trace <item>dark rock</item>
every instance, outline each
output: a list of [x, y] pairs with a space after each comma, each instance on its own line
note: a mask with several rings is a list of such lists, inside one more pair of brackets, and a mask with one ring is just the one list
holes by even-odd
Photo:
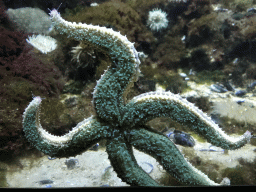
[[49, 179], [45, 180], [42, 180], [38, 182], [40, 185], [50, 184], [54, 182], [51, 180], [47, 180]]
[[235, 95], [240, 97], [244, 96], [247, 92], [244, 90], [237, 90], [235, 93]]
[[211, 90], [215, 92], [222, 93], [229, 91], [222, 85], [212, 84], [210, 87]]
[[68, 169], [74, 169], [78, 163], [78, 159], [69, 159], [65, 161], [65, 163]]

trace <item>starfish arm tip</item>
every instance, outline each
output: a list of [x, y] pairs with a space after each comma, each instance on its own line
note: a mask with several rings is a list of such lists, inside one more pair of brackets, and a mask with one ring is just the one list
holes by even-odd
[[223, 179], [220, 184], [221, 185], [230, 185], [230, 179], [226, 177], [224, 178]]

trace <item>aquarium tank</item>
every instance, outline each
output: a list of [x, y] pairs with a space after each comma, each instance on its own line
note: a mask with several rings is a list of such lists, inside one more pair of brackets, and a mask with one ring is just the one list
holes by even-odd
[[54, 188], [148, 186], [211, 186], [220, 185], [239, 186], [256, 184], [256, 9], [256, 0], [53, 0], [44, 1], [36, 0], [0, 0], [0, 167], [0, 188]]

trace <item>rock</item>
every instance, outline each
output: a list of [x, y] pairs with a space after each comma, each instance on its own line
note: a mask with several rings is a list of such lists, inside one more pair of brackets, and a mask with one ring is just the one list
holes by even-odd
[[41, 180], [38, 182], [40, 185], [51, 184], [53, 183], [53, 181], [48, 179], [46, 180]]
[[23, 31], [27, 33], [34, 33], [47, 34], [51, 31], [52, 27], [52, 24], [49, 15], [39, 8], [25, 7], [24, 8], [12, 9], [11, 8], [6, 11], [10, 20], [16, 25], [17, 30]]

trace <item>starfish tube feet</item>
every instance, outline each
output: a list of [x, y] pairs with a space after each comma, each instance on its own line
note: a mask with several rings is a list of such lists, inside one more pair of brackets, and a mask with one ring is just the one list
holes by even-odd
[[34, 146], [39, 150], [48, 155], [52, 157], [67, 157], [76, 155], [81, 153], [92, 146], [93, 144], [97, 143], [100, 139], [108, 137], [108, 133], [109, 127], [97, 121], [95, 117], [88, 118], [77, 124], [77, 126], [63, 136], [56, 136], [51, 134], [42, 128], [39, 117], [40, 110], [40, 106], [42, 99], [38, 96], [33, 99], [25, 110], [23, 117], [23, 128], [26, 137], [31, 143]]
[[149, 92], [138, 96], [133, 98], [126, 106], [128, 112], [125, 115], [124, 120], [124, 124], [131, 124], [136, 127], [136, 126], [145, 124], [148, 121], [157, 117], [169, 117], [173, 120], [185, 125], [192, 130], [196, 132], [203, 137], [209, 142], [214, 145], [226, 149], [231, 150], [239, 148], [243, 146], [249, 142], [252, 134], [248, 131], [245, 132], [245, 134], [239, 137], [231, 137], [224, 133], [219, 126], [212, 121], [208, 116], [195, 106], [191, 103], [179, 96], [170, 92]]

